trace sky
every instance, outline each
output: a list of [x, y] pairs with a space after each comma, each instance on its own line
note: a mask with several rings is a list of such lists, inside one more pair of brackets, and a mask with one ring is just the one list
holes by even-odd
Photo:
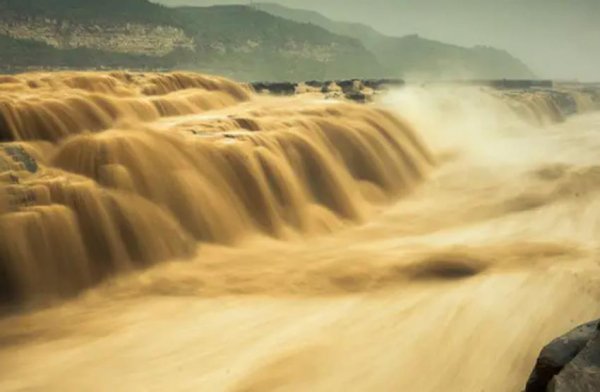
[[[486, 45], [508, 50], [512, 54], [524, 61], [539, 77], [546, 78], [591, 81], [600, 81], [600, 0], [266, 0], [278, 4], [317, 11], [335, 20], [359, 22], [366, 24], [386, 34], [399, 36], [411, 34], [418, 34], [424, 37], [465, 46]], [[168, 5], [181, 4], [196, 5], [233, 4], [249, 4], [250, 0], [156, 0]]]

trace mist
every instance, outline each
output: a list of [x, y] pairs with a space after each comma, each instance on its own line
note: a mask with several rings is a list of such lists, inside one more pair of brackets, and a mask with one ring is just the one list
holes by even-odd
[[269, 0], [126, 0], [0, 0], [0, 392], [47, 391], [367, 392], [372, 391], [448, 392], [600, 392], [600, 84], [575, 82], [600, 81], [600, 0]]
[[376, 101], [364, 105], [308, 92], [286, 97], [254, 93], [248, 85], [221, 78], [191, 73], [78, 72], [67, 71], [5, 75], [0, 113], [0, 175], [0, 351], [0, 391], [169, 391], [262, 392], [328, 391], [521, 392], [542, 345], [572, 327], [597, 317], [600, 303], [598, 236], [600, 232], [600, 139], [600, 91], [587, 88], [508, 90], [474, 86], [418, 85], [380, 92]]
[[[327, 1], [313, 0], [274, 0], [270, 2], [292, 7], [317, 11], [334, 20], [361, 22], [389, 35], [401, 36], [411, 34], [418, 34], [426, 38], [464, 46], [486, 45], [506, 50], [526, 63], [538, 77], [564, 80], [599, 81], [598, 73], [600, 66], [600, 25], [597, 21], [600, 14], [600, 2], [593, 0], [522, 0], [475, 0], [455, 1], [433, 0], [331, 0]], [[236, 0], [160, 0], [165, 5], [181, 5], [250, 4], [250, 1]]]

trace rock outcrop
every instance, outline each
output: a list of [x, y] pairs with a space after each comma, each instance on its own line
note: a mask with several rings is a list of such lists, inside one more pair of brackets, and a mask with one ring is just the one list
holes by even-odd
[[[551, 81], [527, 80], [475, 80], [460, 82], [447, 82], [442, 84], [456, 86], [478, 86], [496, 89], [499, 93], [517, 101], [524, 103], [530, 108], [538, 106], [544, 112], [553, 113], [552, 121], [559, 122], [572, 115], [600, 109], [600, 88], [589, 85], [572, 85], [568, 86], [556, 85]], [[309, 93], [320, 93], [326, 98], [344, 98], [351, 101], [362, 103], [372, 102], [377, 94], [390, 89], [402, 87], [407, 83], [401, 79], [342, 79], [336, 80], [293, 82], [265, 81], [250, 83], [256, 92], [281, 96], [288, 96]], [[432, 82], [427, 84], [437, 85], [440, 83]]]
[[600, 391], [600, 319], [581, 326], [554, 340], [542, 350], [526, 386], [526, 392], [593, 392]]
[[[9, 0], [0, 0], [0, 36], [12, 38], [23, 43], [32, 42], [46, 45], [51, 48], [59, 50], [69, 50], [83, 48], [122, 54], [139, 55], [160, 57], [177, 50], [185, 49], [194, 50], [194, 41], [169, 11], [145, 0], [39, 0], [31, 1]], [[13, 58], [6, 56], [4, 63], [15, 62]]]
[[309, 92], [319, 92], [325, 95], [326, 98], [339, 98], [343, 97], [352, 101], [363, 103], [371, 101], [375, 93], [393, 87], [398, 87], [403, 86], [405, 82], [400, 79], [367, 79], [363, 80], [353, 79], [344, 79], [346, 80], [308, 81], [299, 83], [291, 82], [256, 82], [251, 84], [257, 93], [268, 93], [274, 95], [292, 95]]
[[288, 80], [365, 77], [381, 74], [382, 68], [371, 53], [356, 39], [337, 35], [316, 26], [301, 24], [244, 6], [184, 7], [168, 8], [146, 0], [38, 0], [34, 1], [0, 0], [0, 70], [12, 72], [39, 68], [50, 69], [108, 69], [121, 68], [147, 70], [187, 69], [228, 76], [240, 80], [255, 80], [264, 79], [284, 81]]
[[58, 49], [89, 48], [119, 53], [139, 54], [153, 56], [163, 56], [177, 49], [183, 49], [194, 50], [194, 40], [186, 35], [182, 29], [176, 27], [135, 23], [113, 24], [109, 23], [95, 24], [84, 24], [55, 19], [41, 18], [28, 18], [13, 20], [0, 19], [0, 34], [13, 38], [41, 42]]

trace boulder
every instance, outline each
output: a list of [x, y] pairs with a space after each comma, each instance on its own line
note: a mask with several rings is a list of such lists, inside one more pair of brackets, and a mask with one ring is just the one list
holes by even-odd
[[600, 391], [600, 335], [596, 335], [593, 339], [590, 340], [579, 354], [569, 363], [564, 368], [550, 383], [547, 392], [585, 392]]
[[584, 392], [600, 391], [600, 335], [599, 331], [600, 319], [583, 325], [556, 339], [542, 349], [526, 387], [526, 392]]

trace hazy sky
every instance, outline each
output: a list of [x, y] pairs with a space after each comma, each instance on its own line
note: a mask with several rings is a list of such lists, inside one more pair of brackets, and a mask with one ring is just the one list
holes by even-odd
[[[529, 65], [538, 76], [545, 77], [600, 81], [600, 0], [270, 0], [275, 3], [300, 8], [316, 10], [333, 19], [362, 22], [390, 35], [420, 34], [425, 37], [462, 45], [470, 46], [483, 44], [506, 49]], [[201, 5], [250, 3], [243, 0], [159, 0], [166, 4], [188, 4]]]

